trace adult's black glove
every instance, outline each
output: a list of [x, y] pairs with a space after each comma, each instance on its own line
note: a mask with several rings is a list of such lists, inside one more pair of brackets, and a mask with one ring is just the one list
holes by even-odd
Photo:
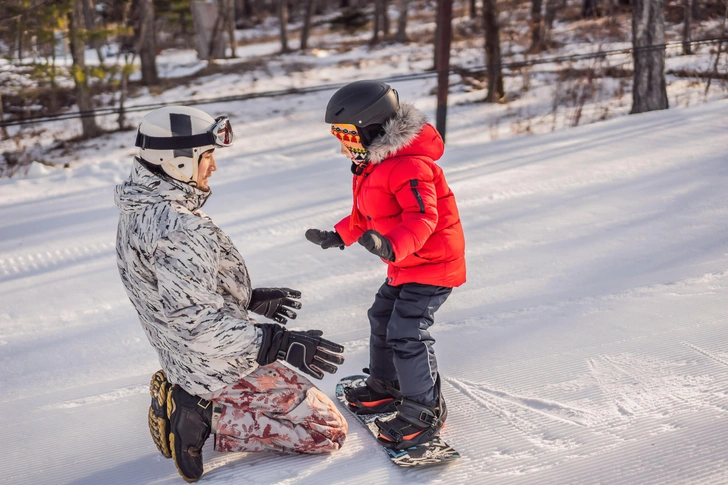
[[301, 310], [302, 304], [292, 299], [301, 299], [301, 292], [288, 288], [257, 288], [252, 290], [250, 302], [248, 306], [248, 310], [264, 316], [282, 324], [288, 323], [286, 317], [293, 319], [297, 317], [296, 313], [287, 307]]
[[337, 248], [344, 250], [345, 246], [344, 242], [340, 236], [336, 231], [324, 231], [317, 229], [308, 229], [305, 234], [306, 239], [315, 244], [319, 245], [322, 249]]
[[395, 261], [395, 256], [392, 246], [389, 240], [387, 239], [376, 230], [368, 230], [358, 239], [358, 243], [366, 248], [370, 252], [388, 261]]
[[267, 365], [277, 360], [284, 360], [305, 373], [317, 379], [322, 379], [325, 372], [333, 374], [338, 370], [335, 364], [343, 364], [344, 358], [340, 354], [344, 351], [344, 347], [338, 344], [322, 338], [323, 331], [317, 330], [311, 330], [303, 332], [297, 331], [289, 331], [277, 324], [261, 324], [257, 326], [263, 330], [263, 336], [261, 346], [256, 360], [261, 365]]

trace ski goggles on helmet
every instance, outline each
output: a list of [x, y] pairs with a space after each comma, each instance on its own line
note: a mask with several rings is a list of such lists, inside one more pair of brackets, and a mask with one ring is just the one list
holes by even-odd
[[138, 131], [135, 146], [145, 149], [166, 150], [185, 149], [211, 145], [217, 147], [228, 147], [232, 145], [234, 140], [234, 135], [231, 124], [227, 116], [221, 116], [215, 119], [215, 123], [204, 133], [193, 135], [187, 135], [167, 137], [156, 137], [143, 134]]
[[331, 128], [331, 133], [346, 147], [350, 154], [353, 162], [357, 164], [368, 161], [368, 150], [362, 145], [360, 136], [357, 128], [355, 125], [347, 124], [333, 124]]

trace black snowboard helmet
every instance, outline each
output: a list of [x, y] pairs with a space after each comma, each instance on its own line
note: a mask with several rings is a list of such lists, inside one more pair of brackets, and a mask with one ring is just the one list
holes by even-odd
[[326, 123], [335, 124], [350, 124], [357, 127], [361, 137], [363, 146], [367, 146], [381, 131], [383, 124], [394, 116], [399, 108], [399, 100], [397, 92], [387, 84], [379, 81], [364, 80], [351, 83], [341, 88], [332, 96], [327, 106], [325, 118]]

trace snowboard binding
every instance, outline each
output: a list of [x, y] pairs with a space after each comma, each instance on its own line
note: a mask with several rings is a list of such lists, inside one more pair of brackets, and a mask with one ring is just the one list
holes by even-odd
[[447, 408], [440, 390], [440, 379], [438, 375], [436, 386], [438, 397], [436, 402], [432, 407], [404, 398], [400, 399], [394, 403], [397, 413], [388, 419], [376, 419], [375, 424], [379, 430], [377, 441], [383, 446], [391, 449], [402, 450], [431, 441], [440, 431], [444, 426], [447, 416]]
[[[362, 386], [345, 389], [345, 397], [350, 408], [355, 414], [363, 415], [368, 414], [388, 413], [396, 411], [395, 402], [402, 397], [399, 387], [398, 381], [386, 381], [374, 378], [370, 374]], [[362, 370], [367, 374], [369, 374], [369, 369], [366, 368]]]

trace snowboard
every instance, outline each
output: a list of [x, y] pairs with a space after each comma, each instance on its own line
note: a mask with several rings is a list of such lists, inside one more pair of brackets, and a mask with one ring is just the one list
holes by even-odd
[[[460, 454], [449, 445], [438, 435], [432, 440], [426, 443], [403, 450], [395, 450], [387, 448], [376, 442], [381, 447], [389, 457], [393, 463], [402, 467], [428, 466], [448, 463], [456, 459], [460, 458]], [[363, 415], [355, 414], [347, 403], [344, 392], [348, 388], [362, 386], [367, 377], [366, 375], [352, 375], [341, 379], [336, 386], [336, 396], [342, 406], [350, 412], [359, 422], [365, 426], [376, 440], [379, 431], [375, 423], [376, 418], [383, 419], [394, 413], [383, 413]]]

